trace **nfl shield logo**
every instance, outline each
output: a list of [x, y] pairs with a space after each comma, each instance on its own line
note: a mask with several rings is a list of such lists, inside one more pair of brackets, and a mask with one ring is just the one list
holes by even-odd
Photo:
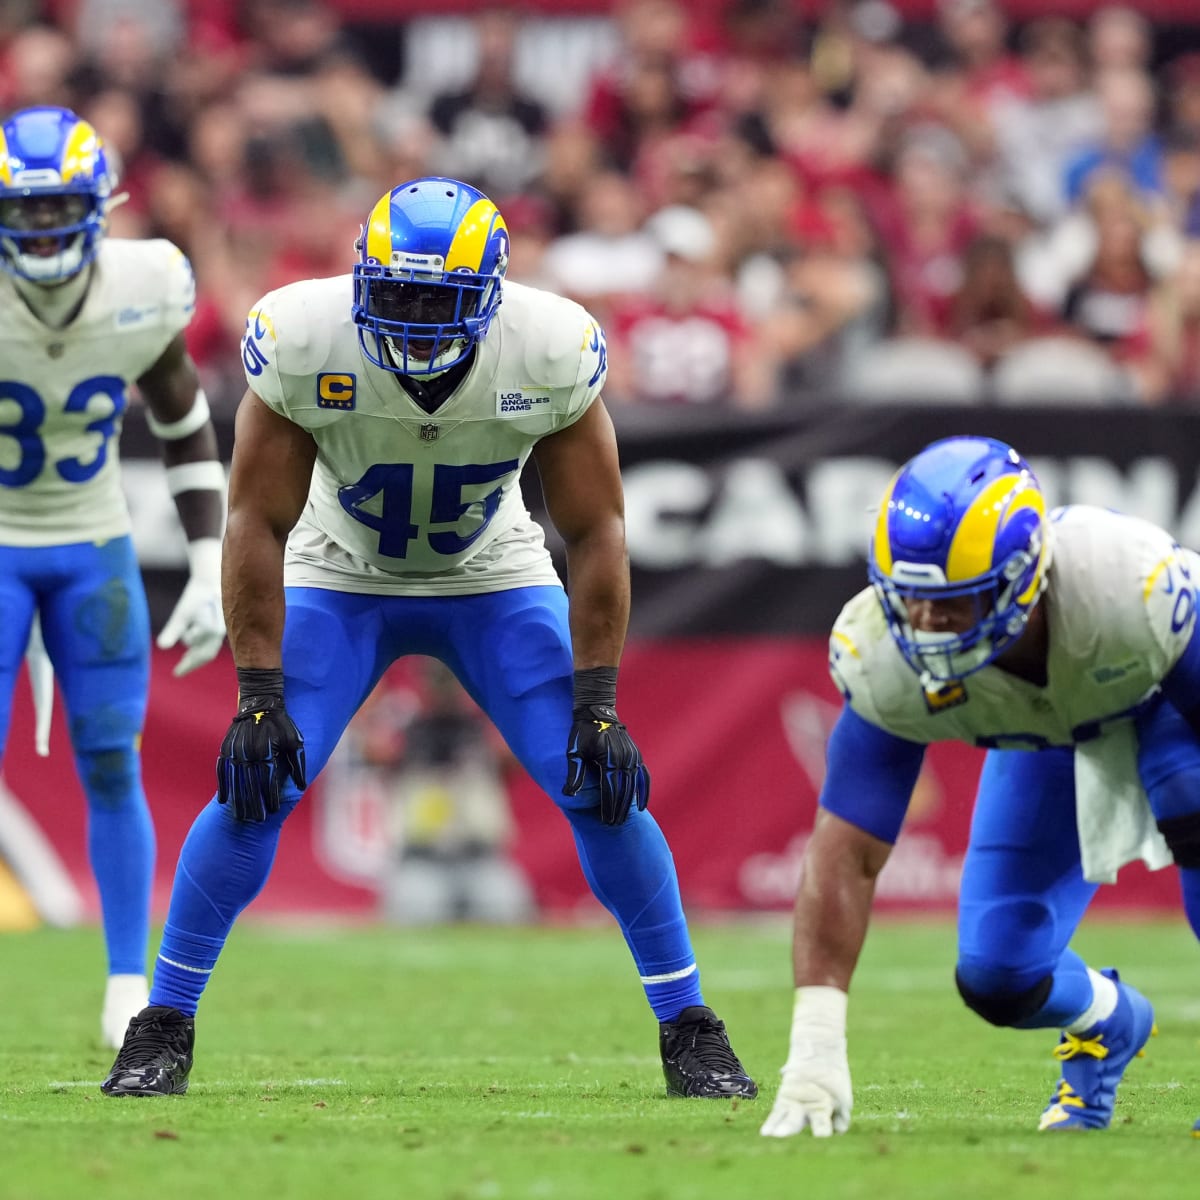
[[425, 442], [432, 442], [438, 438], [440, 431], [440, 426], [432, 423], [420, 425], [419, 432], [420, 439]]

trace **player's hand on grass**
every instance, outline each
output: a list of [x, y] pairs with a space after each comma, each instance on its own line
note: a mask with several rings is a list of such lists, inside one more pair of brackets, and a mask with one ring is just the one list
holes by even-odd
[[787, 1063], [781, 1071], [782, 1079], [772, 1110], [760, 1131], [763, 1136], [781, 1138], [794, 1136], [809, 1128], [814, 1137], [828, 1137], [835, 1133], [844, 1133], [849, 1129], [853, 1099], [845, 1036], [846, 993], [831, 987], [798, 987]]
[[238, 669], [239, 709], [223, 740], [217, 764], [218, 802], [231, 804], [237, 820], [261, 822], [280, 809], [283, 785], [290, 778], [302, 792], [307, 786], [303, 737], [286, 710], [283, 697], [283, 675], [281, 670]]
[[568, 773], [563, 792], [570, 797], [578, 793], [592, 774], [599, 781], [601, 820], [608, 825], [618, 825], [626, 820], [633, 805], [640, 811], [647, 807], [650, 790], [650, 776], [637, 746], [612, 707], [598, 704], [575, 707], [567, 750]]

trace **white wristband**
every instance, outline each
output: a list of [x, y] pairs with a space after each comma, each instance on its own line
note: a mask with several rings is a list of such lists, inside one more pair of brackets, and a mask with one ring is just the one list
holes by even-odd
[[790, 1051], [798, 1058], [806, 1057], [814, 1035], [830, 1038], [844, 1039], [846, 1035], [846, 1019], [848, 1003], [848, 994], [838, 988], [830, 986], [804, 986], [796, 988], [790, 1044]]
[[209, 459], [177, 464], [166, 468], [166, 480], [170, 495], [174, 497], [184, 492], [196, 490], [214, 490], [223, 492], [226, 485], [225, 469], [219, 461]]
[[221, 557], [222, 539], [217, 537], [199, 537], [187, 543], [186, 550], [191, 578], [217, 588], [220, 588], [221, 572]]
[[184, 416], [174, 421], [166, 422], [160, 421], [147, 405], [146, 410], [146, 420], [151, 433], [159, 439], [170, 441], [183, 439], [198, 431], [210, 420], [210, 408], [204, 390], [198, 389], [192, 406]]

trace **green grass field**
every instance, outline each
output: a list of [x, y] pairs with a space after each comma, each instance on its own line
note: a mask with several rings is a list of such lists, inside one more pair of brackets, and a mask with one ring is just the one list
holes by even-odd
[[953, 931], [949, 924], [877, 923], [855, 981], [849, 1040], [856, 1095], [854, 1126], [845, 1138], [775, 1141], [759, 1137], [786, 1044], [791, 998], [787, 926], [775, 922], [696, 929], [707, 999], [726, 1019], [738, 1051], [763, 1088], [757, 1103], [666, 1100], [663, 1094], [653, 1023], [615, 928], [494, 930], [292, 929], [245, 924], [235, 932], [207, 994], [198, 1023], [197, 1061], [187, 1097], [152, 1101], [107, 1099], [96, 1086], [112, 1059], [96, 1045], [100, 956], [98, 931], [44, 932], [0, 937], [0, 1198], [223, 1197], [462, 1200], [698, 1200], [778, 1197], [1051, 1200], [1106, 1197], [1173, 1200], [1200, 1195], [1200, 1142], [1188, 1134], [1200, 1110], [1200, 950], [1183, 924], [1088, 924], [1076, 944], [1095, 965], [1118, 964], [1156, 1003], [1160, 1034], [1126, 1076], [1113, 1129], [1094, 1135], [1038, 1135], [1035, 1122], [1056, 1078], [1052, 1033], [991, 1030], [962, 1007], [952, 985]]

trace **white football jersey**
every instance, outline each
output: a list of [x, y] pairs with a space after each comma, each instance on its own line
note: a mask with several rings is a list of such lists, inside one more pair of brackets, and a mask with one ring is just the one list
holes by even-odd
[[531, 518], [520, 491], [519, 476], [536, 441], [574, 423], [600, 393], [606, 373], [606, 348], [602, 329], [584, 309], [565, 298], [513, 283], [504, 283], [503, 300], [465, 378], [433, 414], [423, 411], [392, 374], [365, 359], [352, 318], [352, 276], [297, 282], [269, 294], [251, 311], [242, 348], [248, 386], [271, 408], [310, 432], [319, 448], [306, 507], [288, 541], [285, 582], [337, 590], [425, 595], [473, 593], [560, 582], [544, 543], [543, 531]]
[[160, 358], [171, 340], [189, 324], [195, 305], [195, 285], [190, 265], [179, 249], [165, 240], [100, 240], [92, 280], [78, 316], [64, 329], [51, 329], [34, 316], [7, 275], [0, 275], [0, 545], [39, 546], [103, 540], [130, 532], [130, 520], [119, 477], [118, 443], [130, 385]]
[[902, 738], [922, 744], [952, 739], [987, 748], [1033, 749], [1084, 743], [1104, 732], [1107, 723], [1125, 720], [1154, 692], [1185, 650], [1195, 625], [1196, 589], [1200, 584], [1200, 556], [1175, 544], [1170, 535], [1150, 522], [1081, 504], [1052, 513], [1053, 558], [1043, 599], [1049, 623], [1047, 684], [1042, 688], [992, 665], [929, 694], [894, 642], [875, 592], [867, 588], [846, 605], [834, 626], [830, 646], [830, 672], [852, 708], [866, 720]]

